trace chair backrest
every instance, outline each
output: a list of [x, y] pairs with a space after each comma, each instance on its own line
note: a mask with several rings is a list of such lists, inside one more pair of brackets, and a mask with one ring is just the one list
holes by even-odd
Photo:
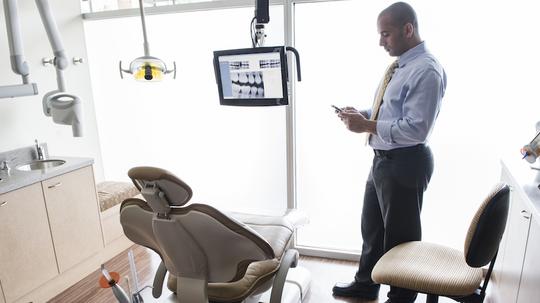
[[499, 183], [494, 188], [478, 209], [470, 225], [465, 242], [464, 253], [467, 264], [472, 267], [481, 267], [489, 263], [494, 257], [498, 250], [501, 239], [505, 229], [509, 207], [509, 199], [510, 191], [509, 186], [503, 183]]
[[259, 235], [247, 226], [227, 216], [211, 206], [203, 204], [192, 204], [184, 206], [192, 196], [192, 191], [184, 182], [165, 170], [149, 167], [141, 167], [130, 169], [129, 175], [140, 190], [146, 201], [138, 199], [128, 199], [122, 204], [120, 220], [126, 236], [134, 242], [152, 249], [160, 254], [168, 271], [175, 276], [200, 279], [204, 279], [210, 282], [229, 282], [242, 277], [247, 267], [251, 262], [271, 259], [275, 257], [272, 247]]

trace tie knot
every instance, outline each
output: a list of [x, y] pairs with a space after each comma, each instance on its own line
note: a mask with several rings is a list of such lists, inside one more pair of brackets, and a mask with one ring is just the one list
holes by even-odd
[[385, 80], [388, 81], [392, 76], [395, 70], [399, 65], [397, 60], [394, 61], [394, 62], [389, 65], [386, 71], [385, 76]]

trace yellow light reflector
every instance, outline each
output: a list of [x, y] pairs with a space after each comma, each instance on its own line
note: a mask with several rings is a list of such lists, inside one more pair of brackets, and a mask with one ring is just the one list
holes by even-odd
[[166, 70], [164, 62], [159, 59], [152, 57], [141, 57], [134, 60], [130, 65], [130, 69], [136, 80], [141, 81], [161, 81]]

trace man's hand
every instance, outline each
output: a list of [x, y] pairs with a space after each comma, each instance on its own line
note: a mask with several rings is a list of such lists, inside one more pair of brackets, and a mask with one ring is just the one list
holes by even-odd
[[368, 132], [376, 135], [376, 121], [369, 120], [364, 117], [360, 112], [355, 109], [350, 107], [345, 107], [342, 112], [338, 114], [341, 119], [349, 130], [353, 132], [360, 133]]

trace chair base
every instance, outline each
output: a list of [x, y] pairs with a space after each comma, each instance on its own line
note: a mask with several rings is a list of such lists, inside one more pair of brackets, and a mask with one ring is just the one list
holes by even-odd
[[[479, 289], [478, 291], [470, 295], [463, 297], [458, 297], [444, 296], [461, 303], [483, 303], [485, 298], [485, 294], [482, 294]], [[427, 294], [426, 303], [438, 303], [438, 301], [439, 295]]]

